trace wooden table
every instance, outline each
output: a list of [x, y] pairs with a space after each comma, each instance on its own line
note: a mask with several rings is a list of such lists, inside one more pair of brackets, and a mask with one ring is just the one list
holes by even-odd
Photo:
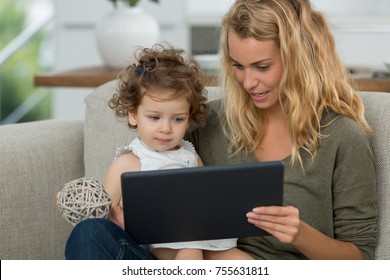
[[390, 94], [390, 80], [388, 79], [372, 79], [360, 78], [354, 80], [357, 90], [364, 91], [372, 91], [385, 92], [389, 92]]
[[[37, 86], [60, 87], [97, 87], [109, 81], [116, 79], [121, 69], [110, 68], [106, 67], [93, 67], [89, 68], [83, 68], [65, 71], [61, 71], [44, 74], [39, 74], [34, 77], [34, 85]], [[371, 78], [369, 74], [354, 74], [350, 76], [356, 85], [358, 90], [367, 91], [373, 91], [390, 92], [390, 79]], [[215, 77], [207, 76], [204, 83], [208, 86], [216, 85]]]
[[66, 71], [53, 72], [49, 73], [36, 75], [34, 78], [34, 85], [37, 86], [62, 87], [97, 87], [109, 81], [116, 79], [117, 76], [121, 69], [110, 68], [106, 67], [93, 67], [91, 68], [83, 68]]

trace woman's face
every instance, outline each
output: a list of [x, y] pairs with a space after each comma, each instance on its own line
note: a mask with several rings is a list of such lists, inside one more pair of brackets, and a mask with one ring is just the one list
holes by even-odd
[[233, 63], [235, 77], [242, 85], [247, 92], [254, 103], [259, 109], [268, 110], [280, 109], [279, 98], [279, 86], [283, 70], [283, 66], [279, 48], [273, 40], [265, 41], [259, 41], [252, 37], [242, 38], [238, 36], [235, 32], [231, 30], [228, 35], [228, 43], [230, 52], [230, 56]]

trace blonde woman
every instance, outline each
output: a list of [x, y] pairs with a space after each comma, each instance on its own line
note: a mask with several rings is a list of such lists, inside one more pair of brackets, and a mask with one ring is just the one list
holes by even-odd
[[[229, 162], [282, 160], [285, 165], [284, 207], [257, 207], [247, 215], [249, 222], [270, 233], [269, 237], [239, 239], [238, 247], [257, 259], [373, 259], [376, 240], [377, 220], [374, 163], [369, 137], [370, 128], [364, 117], [364, 110], [362, 102], [348, 81], [346, 71], [337, 55], [334, 41], [323, 16], [312, 8], [309, 0], [237, 0], [222, 20], [221, 53], [223, 57], [223, 71], [222, 82], [225, 90], [221, 113], [222, 124], [209, 121], [193, 141], [205, 165]], [[220, 153], [209, 153], [217, 147]]]

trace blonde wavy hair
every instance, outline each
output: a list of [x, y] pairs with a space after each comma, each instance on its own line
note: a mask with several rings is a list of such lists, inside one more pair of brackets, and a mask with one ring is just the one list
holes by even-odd
[[341, 62], [336, 51], [334, 39], [322, 14], [311, 7], [310, 0], [237, 0], [223, 18], [220, 50], [223, 68], [221, 82], [225, 90], [223, 104], [225, 113], [223, 117], [230, 140], [230, 152], [234, 154], [240, 151], [251, 153], [257, 148], [262, 139], [262, 128], [267, 120], [261, 110], [257, 109], [242, 86], [236, 79], [234, 75], [233, 63], [230, 57], [228, 41], [228, 34], [230, 30], [243, 38], [252, 37], [261, 41], [273, 40], [279, 45], [284, 70], [281, 77], [279, 102], [288, 120], [289, 132], [292, 142], [291, 160], [293, 164], [297, 159], [302, 166], [302, 159], [298, 151], [301, 146], [314, 158], [321, 138], [321, 119], [329, 110], [351, 118], [361, 125], [366, 132], [370, 134], [371, 130], [365, 119], [363, 103], [348, 80], [347, 71]]

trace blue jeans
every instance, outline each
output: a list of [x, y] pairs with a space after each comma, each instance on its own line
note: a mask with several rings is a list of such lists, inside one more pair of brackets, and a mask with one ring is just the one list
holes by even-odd
[[156, 260], [154, 256], [141, 246], [140, 246], [121, 228], [114, 223], [106, 219], [88, 219], [77, 224], [70, 235], [66, 245], [65, 254], [65, 258], [71, 260], [113, 260], [117, 259], [122, 260]]

